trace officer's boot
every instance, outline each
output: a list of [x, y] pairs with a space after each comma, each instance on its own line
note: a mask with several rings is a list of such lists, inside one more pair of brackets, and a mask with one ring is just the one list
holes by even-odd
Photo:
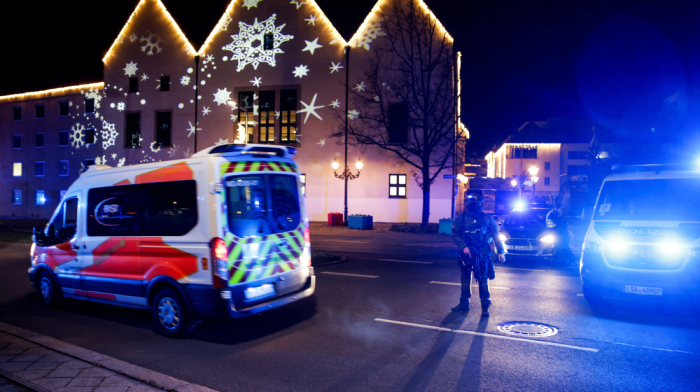
[[460, 303], [456, 306], [452, 308], [451, 309], [452, 312], [467, 312], [470, 310], [469, 303], [469, 299], [460, 299]]
[[488, 317], [490, 316], [489, 309], [491, 302], [489, 301], [482, 301], [482, 317]]

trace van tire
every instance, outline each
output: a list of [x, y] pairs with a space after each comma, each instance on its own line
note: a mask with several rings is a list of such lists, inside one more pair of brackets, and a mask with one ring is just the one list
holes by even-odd
[[56, 283], [56, 282], [49, 272], [45, 271], [41, 271], [37, 279], [37, 287], [40, 297], [41, 305], [46, 308], [55, 308], [59, 305], [60, 297], [61, 299], [60, 289]]
[[186, 303], [178, 293], [170, 289], [163, 289], [157, 293], [152, 303], [152, 309], [156, 332], [169, 337], [175, 337], [182, 336], [188, 329], [190, 319], [189, 315], [189, 311]]

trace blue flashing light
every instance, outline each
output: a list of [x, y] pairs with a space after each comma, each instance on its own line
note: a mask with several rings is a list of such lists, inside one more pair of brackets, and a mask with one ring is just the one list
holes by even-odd
[[523, 200], [519, 200], [514, 203], [514, 210], [517, 211], [524, 211], [526, 207], [526, 205], [524, 201]]
[[291, 147], [287, 147], [287, 151], [290, 157], [292, 157], [296, 154], [297, 150], [296, 149]]

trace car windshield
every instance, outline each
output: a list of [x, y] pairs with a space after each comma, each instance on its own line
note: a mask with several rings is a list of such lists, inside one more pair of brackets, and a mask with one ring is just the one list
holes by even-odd
[[234, 235], [241, 237], [259, 236], [293, 230], [298, 226], [301, 216], [300, 211], [298, 187], [296, 177], [291, 175], [258, 174], [260, 175], [253, 175], [229, 176], [224, 181], [226, 190], [227, 210], [229, 229]]
[[599, 197], [594, 216], [594, 220], [683, 221], [700, 221], [700, 179], [691, 178], [689, 179], [628, 180], [605, 182]]
[[522, 227], [530, 229], [542, 228], [545, 227], [546, 210], [538, 211], [540, 210], [525, 210], [527, 211], [514, 212], [510, 215], [508, 217], [505, 222], [505, 225], [509, 227]]

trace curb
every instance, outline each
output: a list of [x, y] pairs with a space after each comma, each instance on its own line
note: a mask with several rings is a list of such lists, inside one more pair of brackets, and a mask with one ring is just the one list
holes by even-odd
[[13, 374], [0, 369], [0, 376], [8, 379], [15, 383], [23, 386], [24, 387], [37, 392], [51, 392], [44, 388], [34, 384], [29, 381], [25, 380], [20, 377], [18, 377]]
[[[153, 387], [168, 391], [181, 392], [218, 392], [212, 389], [196, 384], [190, 383], [116, 359], [96, 352], [12, 325], [0, 322], [0, 331], [14, 336], [74, 358], [117, 373], [136, 380]], [[8, 375], [0, 370], [1, 375], [28, 388], [41, 392], [48, 392], [47, 390], [25, 381], [18, 381], [14, 375]]]

